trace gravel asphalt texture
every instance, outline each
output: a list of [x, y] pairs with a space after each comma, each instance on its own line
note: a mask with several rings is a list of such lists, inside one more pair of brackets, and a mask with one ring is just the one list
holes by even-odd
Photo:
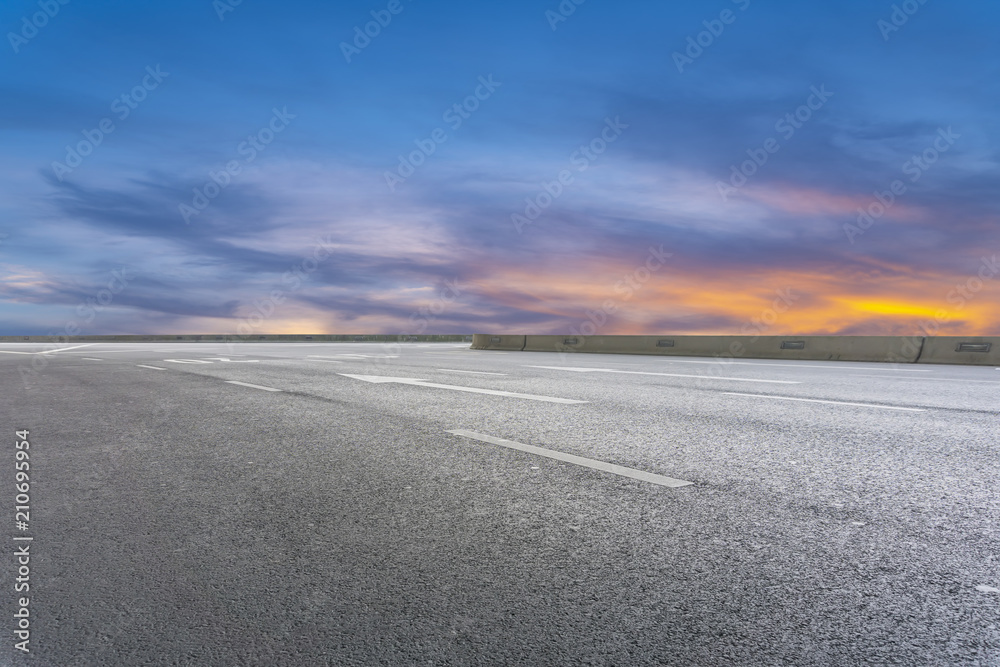
[[[151, 344], [96, 344], [53, 353], [38, 344], [0, 344], [0, 423], [9, 442], [0, 469], [9, 532], [0, 571], [4, 625], [0, 665], [261, 665], [921, 665], [1000, 665], [1000, 369], [979, 367], [745, 360], [727, 365], [711, 359], [476, 351], [463, 344]], [[673, 489], [449, 434], [458, 428], [692, 482]], [[14, 649], [16, 536], [30, 535], [30, 655]], [[30, 430], [31, 520], [27, 533], [14, 528], [14, 432]], [[381, 376], [587, 402], [567, 404], [390, 382], [371, 383], [348, 375]]]

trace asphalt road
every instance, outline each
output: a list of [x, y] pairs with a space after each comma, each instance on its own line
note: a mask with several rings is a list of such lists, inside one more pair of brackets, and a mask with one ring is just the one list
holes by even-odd
[[[155, 344], [95, 344], [62, 351], [31, 344], [0, 344], [0, 422], [8, 442], [0, 464], [8, 540], [0, 565], [2, 665], [974, 665], [1000, 666], [1000, 373], [996, 368], [747, 360], [725, 365], [710, 359], [472, 351], [465, 344]], [[29, 430], [30, 520], [22, 530], [15, 525], [15, 431]], [[21, 596], [29, 596], [29, 655], [15, 648]], [[30, 551], [29, 592], [16, 592], [19, 548]]]

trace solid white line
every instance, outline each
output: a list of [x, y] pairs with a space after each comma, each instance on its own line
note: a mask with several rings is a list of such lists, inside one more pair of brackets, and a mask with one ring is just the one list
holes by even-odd
[[693, 483], [601, 461], [538, 447], [465, 430], [449, 430], [448, 433], [471, 439], [502, 446], [532, 454], [566, 462], [614, 474], [673, 488], [687, 486]]
[[920, 412], [926, 411], [925, 409], [907, 408], [903, 407], [887, 406], [875, 404], [847, 402], [824, 400], [786, 397], [728, 392], [722, 392], [723, 394], [750, 397], [767, 398], [777, 400], [782, 400], [808, 402], [841, 405], [876, 408], [905, 411]]
[[450, 372], [472, 374], [488, 375], [501, 376], [505, 376], [509, 374], [501, 373], [478, 371], [461, 370], [453, 369], [437, 369], [435, 370], [446, 372]]
[[138, 364], [136, 366], [138, 367], [150, 369], [161, 370], [167, 370], [164, 368], [146, 365]]
[[129, 349], [109, 350], [103, 349], [99, 352], [103, 354], [110, 353], [127, 353], [146, 352], [150, 352], [157, 353], [166, 352], [163, 350], [149, 350], [133, 349]]
[[673, 374], [669, 373], [634, 371], [601, 368], [577, 367], [528, 366], [526, 367], [534, 368], [569, 371], [574, 372], [597, 372], [623, 374], [658, 376], [733, 381], [786, 384], [802, 384], [798, 381], [790, 381], [742, 378], [701, 375]]
[[[978, 383], [1000, 384], [1000, 381], [978, 380], [971, 380], [951, 378], [942, 378], [938, 377], [934, 378], [928, 378], [922, 377], [918, 378], [914, 377], [898, 377], [893, 380], [897, 380], [920, 381], [925, 382], [939, 382], [943, 381], [947, 382]], [[886, 379], [884, 376], [858, 375], [852, 377], [868, 377], [882, 379]]]
[[83, 344], [70, 347], [44, 351], [35, 353], [38, 354], [46, 354], [66, 351], [80, 348], [85, 347], [96, 345], [98, 343], [93, 343], [89, 344]]
[[248, 387], [272, 392], [280, 392], [283, 390], [253, 384], [236, 381], [225, 381], [226, 383]]
[[[664, 359], [660, 358], [663, 362], [672, 363], [707, 364], [728, 365], [736, 364], [740, 365], [770, 367], [814, 368], [833, 370], [866, 371], [909, 372], [934, 372], [933, 370], [927, 369], [905, 369], [883, 368], [872, 368], [868, 367], [860, 368], [854, 368], [845, 366], [792, 364], [764, 363], [728, 361], [706, 361], [686, 360]], [[859, 363], [881, 363], [879, 362], [856, 362]], [[839, 360], [831, 360], [832, 364]]]

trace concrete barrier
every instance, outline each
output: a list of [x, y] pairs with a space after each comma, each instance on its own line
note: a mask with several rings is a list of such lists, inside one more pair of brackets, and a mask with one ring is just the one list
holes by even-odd
[[522, 335], [505, 335], [473, 334], [472, 349], [487, 350], [496, 350], [519, 351], [524, 349], [526, 336]]
[[[914, 363], [920, 355], [924, 337], [868, 336], [715, 336], [687, 335], [631, 336], [525, 335], [523, 347], [518, 347], [519, 337], [477, 334], [474, 349], [522, 349], [526, 351], [570, 353], [639, 354], [645, 355], [764, 359], [863, 361], [870, 362]], [[498, 339], [495, 343], [488, 345], [484, 341]]]
[[713, 356], [724, 353], [730, 338], [722, 336], [655, 336], [637, 335], [607, 336], [584, 336], [528, 335], [523, 350], [530, 351], [555, 352], [565, 353], [574, 352], [590, 353], [666, 355], [685, 356]]
[[1000, 367], [1000, 337], [964, 337], [942, 336], [926, 338], [918, 363], [929, 364], [990, 365]]
[[808, 360], [829, 360], [869, 362], [915, 363], [921, 351], [923, 337], [871, 336], [761, 336], [756, 338], [752, 337], [734, 337], [730, 353], [734, 357], [743, 356], [754, 358]]

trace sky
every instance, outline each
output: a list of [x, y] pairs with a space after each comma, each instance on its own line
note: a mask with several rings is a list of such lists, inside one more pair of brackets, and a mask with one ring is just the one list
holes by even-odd
[[465, 333], [1000, 335], [1000, 43], [996, 38], [1000, 4], [971, 0], [842, 0], [820, 3], [773, 0], [536, 0], [450, 2], [431, 0], [190, 0], [152, 1], [6, 0], [0, 11], [0, 335], [364, 333], [396, 334]]

